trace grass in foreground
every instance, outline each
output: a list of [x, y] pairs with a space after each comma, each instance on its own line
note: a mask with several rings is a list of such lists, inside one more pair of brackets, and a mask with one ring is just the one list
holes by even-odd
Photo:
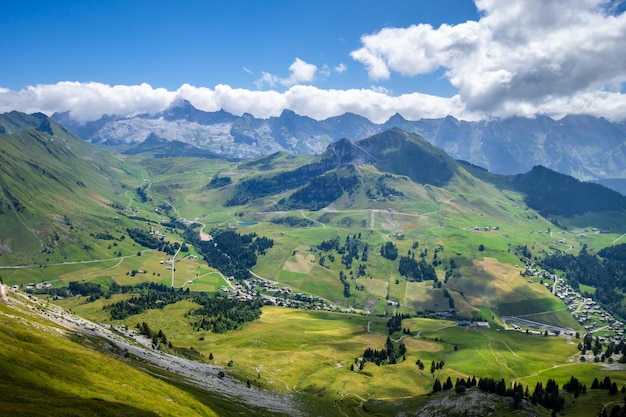
[[[46, 324], [23, 320], [17, 317], [13, 309], [0, 303], [0, 343], [3, 347], [0, 351], [0, 392], [1, 414], [15, 416], [53, 416], [57, 415], [88, 416], [117, 416], [122, 415], [145, 416], [217, 416], [211, 407], [197, 400], [193, 395], [153, 377], [109, 356], [85, 347], [63, 335], [59, 329]], [[81, 342], [91, 344], [94, 348], [103, 349], [98, 339], [86, 339]]]

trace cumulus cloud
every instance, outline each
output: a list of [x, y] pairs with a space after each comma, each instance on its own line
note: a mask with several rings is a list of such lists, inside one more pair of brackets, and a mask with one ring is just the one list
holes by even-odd
[[152, 113], [167, 106], [175, 98], [176, 94], [161, 88], [153, 88], [149, 84], [131, 85], [116, 85], [112, 86], [94, 82], [83, 83], [77, 82], [60, 82], [56, 84], [31, 86], [19, 91], [4, 89], [0, 90], [0, 111], [6, 111], [17, 110], [29, 113], [36, 112], [42, 112], [49, 114], [68, 111], [80, 121], [94, 120], [106, 114], [113, 114], [132, 115], [142, 113]]
[[[349, 55], [363, 65], [376, 85], [369, 88], [341, 90], [319, 89], [310, 83], [348, 70], [344, 63], [332, 68], [325, 66], [320, 68], [297, 57], [290, 66], [287, 78], [264, 72], [256, 82], [256, 91], [221, 85], [212, 88], [185, 84], [173, 91], [144, 84], [128, 86], [73, 82], [31, 86], [17, 92], [0, 86], [0, 111], [20, 110], [29, 113], [39, 111], [48, 114], [67, 111], [78, 121], [94, 120], [105, 114], [129, 115], [162, 111], [177, 99], [186, 99], [204, 111], [224, 110], [239, 115], [246, 112], [258, 117], [278, 116], [285, 108], [318, 120], [352, 111], [376, 122], [383, 122], [397, 112], [409, 119], [452, 116], [459, 119], [472, 120], [494, 116], [542, 114], [557, 118], [567, 114], [588, 114], [616, 121], [626, 120], [626, 17], [622, 7], [606, 0], [475, 0], [481, 19], [435, 28], [425, 23], [404, 28], [386, 28], [361, 38], [362, 46]], [[441, 70], [458, 93], [448, 99], [419, 93], [395, 95], [381, 82], [395, 74], [412, 77]]]
[[255, 85], [259, 90], [265, 86], [272, 88], [280, 85], [288, 87], [298, 84], [312, 82], [315, 78], [318, 69], [316, 65], [305, 62], [299, 58], [295, 58], [294, 62], [289, 67], [290, 77], [281, 78], [274, 74], [263, 72], [261, 78], [255, 81]]
[[460, 119], [475, 120], [480, 118], [482, 114], [468, 112], [459, 97], [445, 98], [416, 93], [393, 96], [383, 89], [354, 89], [344, 90], [322, 89], [309, 85], [295, 85], [283, 92], [273, 90], [265, 91], [236, 88], [226, 85], [217, 85], [214, 89], [184, 84], [173, 92], [145, 84], [130, 86], [114, 86], [98, 83], [61, 82], [53, 85], [37, 85], [18, 91], [0, 89], [0, 112], [15, 110], [31, 113], [36, 112], [51, 113], [68, 111], [73, 118], [81, 122], [95, 120], [105, 114], [126, 116], [143, 113], [155, 113], [165, 109], [174, 102], [181, 99], [189, 100], [195, 107], [205, 111], [217, 111], [221, 109], [237, 115], [248, 113], [260, 118], [278, 116], [285, 108], [319, 120], [349, 112], [359, 114], [375, 122], [383, 122], [397, 112], [409, 119], [434, 118], [452, 115]]
[[362, 47], [352, 52], [351, 57], [365, 66], [371, 80], [387, 80], [393, 72], [410, 77], [432, 72], [443, 67], [447, 77], [469, 110], [495, 115], [554, 112], [559, 105], [568, 105], [558, 111], [562, 114], [584, 108], [593, 115], [612, 111], [608, 104], [623, 106], [624, 96], [606, 93], [619, 91], [626, 80], [626, 13], [615, 14], [616, 6], [605, 0], [522, 0], [518, 1], [476, 0], [476, 5], [481, 17], [478, 21], [469, 21], [455, 25], [442, 25], [437, 28], [425, 24], [415, 25], [405, 28], [385, 28], [374, 34], [364, 35], [361, 39]]
[[317, 69], [317, 65], [310, 64], [304, 61], [299, 58], [296, 58], [289, 68], [290, 73], [291, 73], [289, 77], [280, 81], [282, 85], [286, 86], [290, 86], [305, 82], [310, 82], [314, 80]]

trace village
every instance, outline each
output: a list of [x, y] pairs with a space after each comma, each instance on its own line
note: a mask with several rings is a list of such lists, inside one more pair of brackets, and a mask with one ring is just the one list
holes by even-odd
[[605, 310], [595, 301], [591, 298], [583, 296], [561, 278], [556, 275], [544, 270], [538, 270], [531, 266], [527, 266], [522, 273], [523, 276], [530, 276], [540, 278], [543, 285], [551, 291], [553, 295], [562, 300], [579, 324], [583, 325], [587, 333], [591, 333], [598, 338], [598, 341], [619, 344], [624, 338], [624, 323], [616, 318], [609, 312]]
[[231, 287], [222, 286], [220, 289], [231, 297], [244, 301], [252, 300], [261, 296], [267, 305], [273, 305], [285, 307], [332, 311], [339, 311], [339, 309], [322, 298], [298, 292], [293, 293], [291, 288], [279, 286], [277, 282], [257, 277], [251, 278], [240, 283], [235, 281], [233, 277], [228, 277]]

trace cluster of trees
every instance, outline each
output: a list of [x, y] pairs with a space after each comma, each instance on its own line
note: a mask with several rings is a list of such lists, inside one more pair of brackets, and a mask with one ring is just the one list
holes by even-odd
[[[616, 395], [618, 392], [618, 388], [616, 383], [611, 381], [610, 377], [606, 376], [601, 383], [596, 376], [593, 381], [590, 388], [593, 389], [601, 389], [608, 390], [610, 395]], [[622, 392], [626, 391], [626, 388], [622, 387]]]
[[314, 226], [315, 223], [311, 220], [303, 217], [289, 216], [285, 216], [283, 217], [276, 217], [271, 219], [270, 222], [277, 225], [284, 225], [290, 227], [297, 227], [301, 228], [310, 227]]
[[276, 194], [305, 185], [310, 180], [324, 172], [325, 167], [316, 165], [306, 165], [295, 170], [282, 172], [275, 174], [244, 179], [236, 184], [230, 198], [226, 201], [225, 206], [232, 206], [245, 204], [252, 200]]
[[215, 189], [223, 187], [231, 184], [233, 182], [232, 181], [231, 177], [225, 176], [221, 177], [217, 174], [216, 174], [207, 185], [206, 188], [211, 189]]
[[533, 405], [539, 404], [548, 409], [551, 409], [558, 413], [564, 407], [565, 401], [563, 397], [559, 393], [559, 387], [554, 379], [548, 379], [544, 389], [542, 382], [538, 382], [530, 398]]
[[43, 289], [37, 291], [37, 293], [48, 294], [61, 297], [84, 296], [89, 297], [87, 302], [92, 302], [97, 300], [102, 297], [110, 298], [112, 294], [120, 292], [120, 286], [116, 283], [112, 282], [108, 289], [99, 284], [88, 282], [82, 282], [72, 281], [68, 283], [68, 287], [62, 287]]
[[[207, 330], [217, 333], [222, 333], [240, 328], [244, 323], [258, 319], [261, 314], [262, 300], [242, 301], [235, 299], [228, 298], [222, 295], [210, 295], [206, 293], [192, 293], [187, 289], [174, 289], [158, 283], [142, 283], [134, 286], [120, 286], [114, 283], [111, 287], [111, 291], [117, 293], [132, 293], [133, 297], [103, 307], [103, 310], [108, 311], [114, 320], [120, 320], [149, 309], [162, 308], [167, 305], [186, 299], [190, 299], [201, 307], [189, 310], [184, 316], [190, 319], [195, 330]], [[91, 294], [97, 294], [103, 292], [99, 284], [81, 283], [70, 283], [70, 287], [75, 291], [91, 292]], [[168, 344], [164, 335], [152, 332], [147, 323], [141, 323], [138, 327], [140, 333], [152, 338], [156, 335], [160, 344]]]
[[167, 338], [163, 331], [159, 328], [158, 332], [154, 332], [146, 322], [141, 322], [143, 323], [138, 323], [135, 327], [139, 333], [143, 335], [152, 340], [152, 345], [154, 349], [158, 349], [159, 345], [163, 345], [167, 346], [171, 349], [174, 348], [172, 344]]
[[88, 302], [92, 302], [98, 299], [103, 296], [110, 298], [111, 294], [115, 293], [119, 291], [119, 285], [113, 282], [106, 292], [100, 284], [96, 284], [89, 282], [81, 282], [71, 281], [68, 285], [69, 294], [74, 295], [88, 296]]
[[360, 361], [359, 369], [363, 369], [365, 363], [370, 362], [375, 363], [378, 367], [387, 364], [396, 364], [399, 359], [406, 360], [406, 346], [402, 341], [396, 345], [388, 336], [384, 347], [382, 350], [375, 350], [371, 348], [366, 348]]
[[161, 238], [158, 238], [145, 231], [134, 228], [127, 228], [128, 235], [139, 245], [152, 249], [157, 249], [164, 252], [169, 255], [174, 255], [179, 249], [183, 252], [188, 252], [188, 247], [183, 243], [182, 247], [178, 242], [171, 243]]
[[438, 370], [442, 370], [445, 364], [445, 363], [443, 360], [439, 361], [434, 361], [434, 360], [431, 362], [430, 373], [434, 375], [434, 373]]
[[[162, 226], [168, 228], [186, 230], [187, 226], [185, 223], [180, 220], [175, 218], [175, 217], [170, 216], [168, 220], [167, 221], [162, 223]], [[166, 207], [170, 208], [172, 207], [168, 206]]]
[[389, 241], [382, 245], [380, 251], [381, 256], [392, 261], [398, 258], [398, 251], [397, 246], [391, 241]]
[[[407, 319], [405, 318], [410, 318], [410, 314], [399, 314], [397, 313], [392, 316], [391, 316], [387, 322], [387, 326], [389, 334], [390, 335], [398, 331], [402, 330], [402, 320]], [[407, 328], [407, 330], [404, 332], [405, 334], [410, 333]]]
[[[481, 391], [502, 396], [512, 397], [516, 405], [524, 399], [530, 400], [533, 405], [540, 405], [553, 411], [553, 415], [562, 410], [565, 404], [564, 398], [560, 395], [559, 387], [554, 379], [548, 379], [545, 385], [541, 382], [537, 383], [531, 395], [528, 387], [518, 383], [507, 384], [504, 379], [497, 380], [492, 378], [481, 378], [477, 381], [475, 377], [466, 379], [457, 379], [454, 384], [449, 376], [443, 385], [437, 377], [434, 382], [432, 391], [437, 392], [449, 390], [455, 388], [458, 393], [464, 393], [467, 387], [478, 387]], [[564, 384], [563, 389], [577, 397], [581, 394], [585, 394], [587, 390], [586, 385], [580, 382], [576, 377], [572, 376], [569, 381]], [[614, 395], [618, 393], [616, 383], [612, 382], [608, 376], [601, 382], [595, 377], [590, 389], [608, 389], [610, 394]], [[626, 409], [617, 408], [611, 411], [611, 416], [620, 416]], [[422, 370], [424, 365], [418, 359], [418, 364]], [[606, 416], [606, 410], [602, 411], [601, 416]], [[626, 393], [626, 386], [621, 390]]]
[[344, 288], [343, 292], [344, 298], [350, 298], [351, 295], [350, 288], [351, 287], [344, 272], [340, 270], [339, 277], [339, 278]]
[[438, 281], [434, 267], [423, 259], [416, 261], [414, 257], [402, 256], [400, 259], [398, 271], [401, 275], [405, 277], [410, 281], [415, 281], [419, 282], [429, 280]]
[[[353, 260], [360, 260], [365, 263], [368, 259], [368, 251], [369, 245], [361, 240], [362, 236], [361, 233], [346, 236], [345, 243], [341, 246], [341, 241], [339, 237], [334, 237], [328, 240], [322, 242], [316, 247], [323, 252], [329, 252], [336, 251], [342, 258], [341, 263], [349, 270], [352, 266]], [[334, 260], [334, 256], [331, 260]]]
[[367, 197], [371, 199], [375, 199], [379, 197], [386, 197], [391, 195], [396, 196], [403, 196], [403, 193], [391, 187], [386, 184], [385, 180], [389, 178], [393, 178], [393, 176], [387, 173], [379, 177], [374, 188], [368, 188], [366, 192]]
[[179, 301], [190, 297], [189, 289], [184, 290], [171, 288], [159, 283], [142, 283], [135, 286], [118, 286], [118, 292], [123, 293], [134, 293], [134, 295], [128, 299], [104, 306], [102, 310], [109, 311], [110, 315], [113, 320], [122, 320], [132, 315], [139, 314], [146, 310], [151, 309], [162, 308], [167, 305], [175, 303]]
[[218, 295], [211, 296], [203, 293], [194, 296], [193, 301], [202, 307], [189, 310], [184, 316], [192, 319], [192, 326], [196, 331], [203, 330], [207, 330], [216, 333], [223, 333], [241, 328], [247, 322], [255, 320], [259, 318], [261, 314], [262, 301], [259, 299], [251, 301], [242, 301]]
[[603, 351], [603, 345], [598, 337], [594, 337], [591, 333], [586, 333], [582, 341], [578, 343], [578, 348], [583, 355], [589, 350], [592, 351], [597, 360], [604, 362], [608, 357], [610, 362], [612, 359], [612, 355], [617, 354], [621, 354], [622, 356], [619, 360], [620, 363], [626, 363], [626, 344], [622, 339], [617, 345], [613, 342], [608, 343], [604, 352]]
[[582, 392], [582, 394], [586, 393], [587, 387], [586, 389], [586, 385], [581, 383], [576, 377], [572, 376], [569, 381], [564, 384], [563, 388], [566, 392], [571, 393], [577, 398]]
[[[364, 262], [368, 260], [368, 244], [361, 241], [361, 233], [353, 235], [352, 238], [348, 234], [346, 237], [345, 244], [337, 249], [337, 253], [342, 256], [342, 264], [348, 269], [352, 268], [352, 263], [354, 259], [359, 259]], [[361, 256], [359, 254], [359, 250], [363, 250]]]
[[516, 405], [520, 403], [523, 399], [529, 399], [533, 405], [540, 405], [548, 409], [553, 409], [553, 415], [562, 409], [565, 403], [564, 399], [559, 393], [559, 387], [554, 379], [549, 379], [544, 387], [542, 382], [537, 383], [531, 396], [527, 385], [524, 389], [524, 386], [515, 382], [511, 385], [506, 383], [504, 379], [496, 380], [492, 378], [482, 378], [475, 384], [481, 391], [513, 398]]
[[149, 199], [146, 194], [146, 191], [148, 184], [146, 184], [142, 186], [136, 188], [136, 192], [141, 202], [144, 203], [148, 201]]
[[337, 251], [339, 250], [340, 238], [337, 236], [327, 240], [323, 241], [317, 246], [319, 250], [323, 251], [324, 252], [329, 252], [334, 250]]
[[[100, 240], [117, 240], [115, 237], [108, 232], [99, 232], [97, 233], [90, 233], [90, 236]], [[56, 241], [56, 237], [55, 235], [55, 239]]]
[[289, 196], [280, 200], [277, 205], [277, 208], [285, 210], [304, 209], [313, 211], [322, 209], [332, 203], [340, 197], [346, 192], [351, 193], [359, 183], [358, 177], [353, 173], [346, 175], [338, 175], [336, 171], [331, 171], [312, 179], [303, 187], [299, 189]]
[[273, 247], [274, 241], [268, 237], [259, 236], [255, 233], [247, 234], [239, 234], [231, 230], [225, 230], [215, 229], [210, 232], [214, 240], [208, 241], [201, 241], [197, 235], [189, 228], [185, 233], [185, 240], [192, 242], [198, 252], [202, 254], [206, 262], [211, 266], [217, 269], [223, 274], [227, 276], [232, 276], [239, 280], [242, 280], [250, 277], [249, 269], [257, 263], [257, 255], [264, 255], [269, 248]]
[[[323, 241], [316, 247], [321, 251], [327, 255], [328, 259], [333, 263], [335, 259], [334, 252], [341, 257], [341, 261], [347, 271], [353, 267], [354, 260], [359, 260], [366, 263], [368, 259], [368, 253], [369, 247], [367, 243], [362, 241], [362, 234], [358, 233], [359, 234], [347, 235], [342, 246], [340, 237], [334, 237], [328, 240]], [[343, 294], [345, 298], [351, 297], [351, 286], [348, 277], [344, 271], [339, 271], [339, 278], [344, 288]], [[366, 275], [366, 264], [360, 263], [357, 268], [356, 272], [350, 271], [350, 275], [358, 277]], [[326, 256], [320, 254], [319, 260], [320, 266], [325, 266], [326, 260]], [[363, 286], [356, 286], [356, 290], [362, 290]]]
[[438, 378], [435, 379], [432, 390], [434, 392], [446, 391], [455, 388], [458, 393], [464, 393], [467, 388], [473, 387], [477, 385], [477, 381], [475, 377], [469, 378], [466, 380], [462, 378], [457, 378], [455, 383], [453, 385], [451, 378], [448, 376], [447, 380], [442, 385]]
[[591, 296], [606, 309], [626, 320], [626, 306], [622, 302], [626, 294], [624, 290], [626, 286], [626, 243], [603, 249], [596, 255], [588, 253], [584, 244], [578, 256], [564, 253], [555, 253], [537, 262], [541, 267], [551, 272], [562, 271], [572, 287], [577, 288], [579, 284], [589, 285], [596, 288], [596, 293]]

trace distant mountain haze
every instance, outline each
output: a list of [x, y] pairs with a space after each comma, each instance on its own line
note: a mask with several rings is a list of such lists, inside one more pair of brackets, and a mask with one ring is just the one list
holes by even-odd
[[[107, 115], [95, 121], [81, 124], [74, 120], [69, 113], [55, 113], [51, 118], [87, 141], [121, 152], [136, 153], [147, 152], [144, 142], [149, 139], [153, 144], [148, 149], [162, 156], [203, 155], [234, 159], [242, 159], [267, 155], [280, 151], [296, 154], [320, 154], [331, 144], [344, 138], [358, 140], [395, 128], [420, 135], [455, 159], [465, 160], [497, 174], [515, 174], [527, 172], [535, 166], [540, 165], [584, 181], [593, 180], [618, 189], [622, 183], [619, 179], [626, 178], [626, 123], [614, 123], [602, 118], [587, 116], [567, 116], [559, 120], [541, 116], [530, 118], [515, 117], [474, 122], [461, 121], [451, 117], [410, 121], [397, 114], [382, 124], [376, 124], [363, 117], [349, 113], [319, 121], [287, 110], [277, 117], [258, 119], [248, 113], [236, 116], [224, 111], [206, 112], [197, 109], [187, 101], [181, 99], [163, 112], [130, 116]], [[165, 141], [181, 143], [157, 151], [154, 145], [155, 137]], [[185, 144], [199, 149], [175, 150]]]

